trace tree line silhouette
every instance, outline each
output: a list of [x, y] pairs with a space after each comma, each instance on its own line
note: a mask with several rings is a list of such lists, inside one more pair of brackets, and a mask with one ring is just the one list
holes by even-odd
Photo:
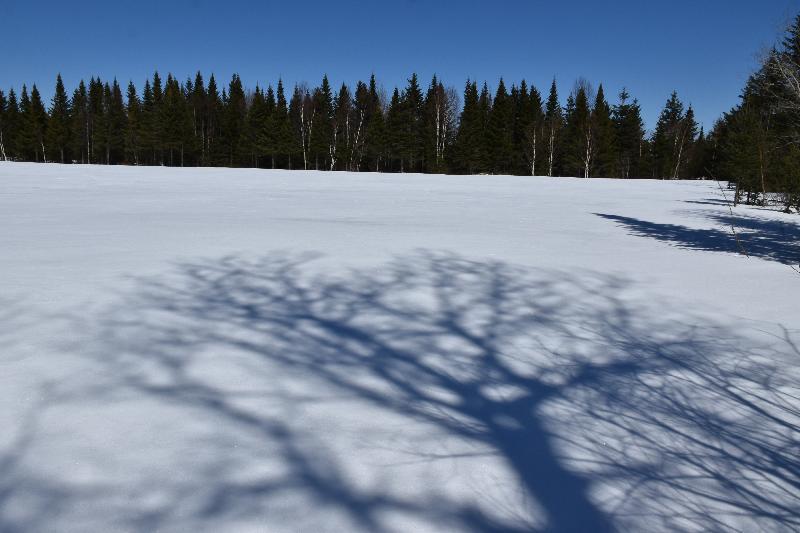
[[462, 95], [434, 76], [425, 91], [414, 73], [403, 88], [387, 94], [371, 75], [368, 82], [359, 81], [353, 90], [345, 83], [335, 92], [325, 75], [317, 88], [298, 83], [288, 94], [282, 79], [274, 86], [246, 90], [238, 74], [221, 91], [213, 74], [206, 81], [200, 72], [182, 83], [170, 74], [164, 82], [157, 72], [145, 82], [142, 92], [130, 81], [125, 95], [116, 79], [110, 82], [93, 77], [79, 83], [70, 97], [59, 74], [52, 100], [47, 108], [36, 85], [0, 93], [0, 158], [7, 160], [71, 163], [190, 166], [218, 166], [357, 171], [535, 175], [636, 178], [692, 178], [703, 176], [709, 151], [703, 130], [698, 131], [691, 106], [687, 110], [674, 92], [669, 98], [652, 135], [646, 135], [638, 102], [623, 88], [615, 105], [608, 104], [602, 84], [595, 90], [587, 80], [577, 80], [562, 107], [555, 79], [546, 98], [525, 80], [508, 88], [501, 78], [493, 94], [486, 83], [467, 80]]

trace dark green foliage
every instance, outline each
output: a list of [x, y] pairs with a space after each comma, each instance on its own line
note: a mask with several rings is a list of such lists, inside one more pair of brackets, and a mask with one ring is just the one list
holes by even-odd
[[734, 201], [759, 204], [778, 203], [786, 210], [800, 209], [800, 105], [800, 94], [795, 87], [800, 71], [800, 15], [787, 30], [780, 49], [773, 49], [757, 72], [753, 74], [745, 85], [740, 104], [724, 115], [707, 137], [701, 136], [694, 144], [692, 155], [695, 167], [699, 166], [701, 161], [720, 177], [735, 183]]
[[191, 146], [191, 141], [193, 133], [193, 122], [183, 90], [176, 79], [168, 74], [162, 105], [160, 111], [161, 134], [162, 146], [166, 156], [165, 163], [171, 166], [179, 165], [183, 166], [185, 162], [186, 149]]
[[141, 103], [136, 92], [135, 85], [130, 81], [127, 91], [127, 106], [126, 110], [127, 116], [127, 124], [125, 132], [125, 161], [138, 165], [141, 148]]
[[693, 142], [697, 133], [697, 127], [691, 107], [684, 113], [684, 105], [678, 98], [677, 93], [673, 92], [660, 115], [653, 139], [653, 160], [655, 177], [663, 179], [678, 179], [686, 176], [685, 172], [688, 164]]
[[387, 143], [387, 139], [384, 104], [379, 95], [374, 75], [372, 75], [370, 79], [367, 99], [365, 120], [367, 125], [364, 153], [367, 170], [379, 171], [383, 169], [386, 161]]
[[491, 172], [497, 174], [509, 173], [512, 169], [514, 105], [513, 100], [506, 91], [502, 77], [499, 82], [489, 117], [486, 133], [486, 141], [489, 147], [489, 167]]
[[591, 164], [590, 175], [594, 177], [613, 177], [615, 173], [617, 142], [613, 123], [611, 117], [611, 109], [604, 95], [603, 86], [599, 85], [592, 111], [591, 122], [594, 155]]
[[228, 166], [239, 166], [246, 163], [247, 155], [247, 146], [246, 123], [247, 106], [242, 82], [238, 75], [233, 74], [227, 93], [223, 92], [222, 142], [223, 144]]
[[333, 109], [333, 96], [327, 76], [323, 76], [321, 86], [313, 90], [310, 109], [309, 107], [303, 115], [307, 125], [308, 137], [309, 166], [317, 170], [329, 170], [331, 158], [331, 147], [334, 140]]
[[547, 176], [555, 176], [559, 168], [559, 164], [561, 140], [561, 134], [564, 127], [564, 122], [563, 111], [560, 105], [555, 78], [552, 83], [545, 109], [545, 141], [547, 168]]
[[48, 122], [47, 139], [47, 145], [53, 159], [58, 162], [63, 163], [68, 162], [70, 140], [69, 136], [70, 132], [70, 123], [69, 119], [70, 109], [70, 105], [60, 73], [57, 77], [56, 86], [50, 110], [50, 117]]
[[541, 164], [543, 155], [544, 123], [541, 95], [535, 87], [531, 87], [529, 92], [527, 82], [523, 80], [518, 91], [515, 106], [513, 159], [514, 173], [536, 175], [538, 169], [542, 169]]
[[464, 102], [460, 125], [456, 138], [455, 150], [455, 156], [452, 164], [457, 172], [468, 174], [479, 174], [487, 171], [487, 155], [485, 150], [483, 117], [481, 111], [477, 86], [476, 82], [467, 80], [464, 92]]
[[616, 165], [613, 175], [623, 178], [632, 178], [645, 177], [642, 161], [643, 155], [648, 152], [645, 148], [645, 133], [639, 105], [636, 99], [631, 101], [629, 93], [624, 89], [619, 93], [619, 103], [613, 107], [612, 115], [616, 144]]
[[80, 81], [78, 88], [73, 92], [71, 115], [71, 135], [70, 133], [72, 152], [73, 156], [77, 162], [84, 163], [89, 163], [90, 147], [90, 138], [89, 121], [88, 98], [87, 90], [84, 82]]
[[404, 164], [406, 152], [406, 148], [408, 143], [407, 137], [406, 120], [404, 106], [400, 96], [399, 90], [395, 87], [388, 107], [386, 121], [386, 136], [387, 150], [386, 157], [388, 171], [404, 171]]
[[2, 90], [0, 90], [0, 160], [7, 161], [10, 157], [6, 147], [9, 137], [8, 110], [8, 103]]
[[0, 91], [0, 158], [4, 160], [14, 160], [20, 157], [17, 150], [18, 144], [17, 138], [19, 134], [20, 121], [18, 104], [16, 94], [11, 88], [6, 99]]
[[[374, 78], [333, 90], [326, 75], [317, 88], [297, 84], [288, 102], [282, 80], [274, 87], [246, 89], [236, 73], [221, 92], [213, 75], [206, 81], [200, 72], [180, 83], [170, 72], [164, 81], [156, 71], [139, 92], [131, 81], [125, 95], [116, 80], [109, 83], [95, 77], [77, 86], [69, 98], [59, 75], [48, 113], [36, 89], [23, 86], [19, 103], [13, 90], [0, 94], [0, 158], [102, 164], [244, 166], [266, 168], [443, 173], [641, 177], [653, 173], [661, 177], [693, 177], [705, 173], [705, 167], [723, 168], [720, 134], [698, 135], [691, 108], [684, 112], [677, 95], [670, 99], [652, 143], [645, 138], [639, 107], [624, 90], [619, 104], [611, 109], [600, 86], [596, 98], [585, 83], [578, 84], [563, 109], [554, 79], [545, 103], [539, 90], [524, 81], [508, 86], [502, 78], [492, 96], [487, 82], [466, 81], [462, 102], [458, 94], [434, 75], [424, 94], [414, 73], [403, 88], [394, 88], [388, 99]], [[791, 157], [779, 158], [769, 155], [775, 169], [789, 168]], [[684, 140], [682, 152], [672, 153], [676, 134]], [[776, 131], [786, 126], [773, 119], [771, 127]]]
[[592, 123], [591, 110], [589, 104], [588, 85], [580, 82], [568, 99], [566, 110], [566, 116], [564, 134], [565, 140], [563, 144], [563, 171], [569, 176], [589, 177], [595, 151]]
[[40, 94], [34, 83], [29, 97], [27, 86], [23, 85], [20, 101], [20, 112], [18, 128], [16, 138], [17, 152], [21, 158], [31, 161], [42, 162], [47, 161], [45, 139], [48, 116], [41, 99]]

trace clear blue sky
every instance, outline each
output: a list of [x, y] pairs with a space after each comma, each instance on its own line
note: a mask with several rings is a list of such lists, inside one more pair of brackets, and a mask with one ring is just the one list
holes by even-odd
[[247, 87], [275, 82], [280, 75], [290, 85], [299, 80], [317, 84], [325, 72], [334, 84], [366, 79], [372, 71], [388, 90], [402, 83], [415, 70], [426, 84], [434, 72], [460, 91], [466, 78], [486, 80], [493, 89], [501, 75], [509, 82], [525, 78], [545, 92], [555, 75], [563, 100], [579, 75], [604, 86], [611, 100], [623, 85], [640, 100], [648, 128], [652, 127], [665, 100], [673, 89], [696, 109], [698, 118], [709, 129], [716, 118], [736, 103], [739, 91], [762, 51], [771, 45], [789, 20], [800, 11], [800, 0], [573, 0], [569, 2], [535, 0], [453, 1], [396, 0], [391, 2], [356, 0], [286, 2], [224, 2], [205, 0], [173, 0], [126, 2], [84, 0], [80, 2], [0, 0], [0, 33], [4, 48], [0, 56], [0, 88], [36, 83], [49, 99], [56, 74], [60, 71], [70, 92], [79, 79], [99, 75], [104, 79], [133, 80], [139, 87], [156, 68], [164, 77], [170, 71], [182, 80], [199, 69], [225, 83], [237, 71]]

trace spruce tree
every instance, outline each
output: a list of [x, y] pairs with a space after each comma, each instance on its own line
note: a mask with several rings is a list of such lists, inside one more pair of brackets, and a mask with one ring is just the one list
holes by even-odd
[[685, 137], [683, 128], [685, 115], [683, 103], [678, 98], [677, 92], [673, 91], [659, 117], [652, 141], [653, 162], [656, 177], [663, 179], [677, 178], [681, 165], [681, 159], [684, 148]]
[[567, 175], [588, 178], [590, 173], [595, 150], [587, 84], [579, 82], [573, 94], [571, 94], [568, 100], [564, 133], [564, 171]]
[[72, 152], [79, 163], [90, 163], [90, 134], [89, 123], [88, 94], [85, 82], [81, 80], [79, 85], [73, 93], [71, 110], [70, 127], [71, 131], [70, 138], [72, 142]]
[[103, 161], [106, 129], [105, 128], [105, 121], [104, 86], [99, 77], [97, 78], [91, 77], [88, 89], [88, 121], [89, 141], [89, 162], [94, 163], [99, 163]]
[[510, 173], [512, 165], [513, 135], [513, 102], [506, 90], [502, 77], [499, 82], [489, 117], [486, 135], [486, 141], [489, 153], [490, 172], [497, 174]]
[[8, 152], [6, 149], [6, 144], [8, 140], [8, 127], [7, 108], [8, 104], [5, 95], [1, 89], [0, 92], [0, 160], [7, 161], [9, 160]]
[[194, 147], [197, 153], [198, 164], [202, 166], [208, 164], [207, 157], [207, 116], [206, 91], [203, 77], [200, 71], [197, 71], [195, 77], [189, 96], [189, 109], [192, 120], [192, 131], [194, 139]]
[[206, 145], [205, 152], [207, 160], [207, 164], [214, 165], [224, 164], [224, 147], [220, 139], [221, 132], [222, 108], [222, 100], [213, 74], [210, 75], [205, 98], [205, 105], [204, 109], [206, 130], [205, 135], [205, 141]]
[[591, 170], [592, 176], [607, 177], [613, 177], [616, 158], [616, 148], [614, 126], [611, 117], [611, 109], [605, 98], [602, 83], [598, 88], [592, 112], [592, 133], [594, 148], [594, 155]]
[[541, 141], [542, 109], [541, 97], [535, 87], [528, 88], [527, 82], [523, 79], [516, 94], [513, 143], [514, 141], [513, 156], [514, 173], [522, 175], [535, 175], [536, 170], [537, 148]]
[[399, 91], [395, 87], [388, 107], [386, 119], [387, 168], [391, 171], [405, 172], [406, 147], [409, 142], [407, 139], [408, 133], [408, 128], [406, 115]]
[[247, 113], [247, 145], [250, 153], [251, 165], [257, 168], [261, 166], [263, 158], [267, 155], [261, 144], [260, 140], [267, 121], [266, 107], [266, 103], [264, 95], [258, 84], [251, 97], [251, 101]]
[[153, 74], [152, 89], [152, 97], [149, 108], [146, 110], [148, 117], [148, 132], [154, 160], [153, 164], [164, 165], [164, 153], [162, 115], [162, 109], [164, 96], [161, 78], [157, 71]]
[[630, 94], [623, 88], [619, 95], [619, 103], [614, 106], [612, 114], [617, 148], [616, 157], [615, 175], [622, 178], [643, 177], [645, 172], [641, 165], [644, 143], [644, 124], [641, 116], [640, 107], [637, 100], [630, 101]]
[[163, 101], [159, 117], [161, 128], [161, 135], [166, 157], [166, 163], [171, 166], [183, 166], [185, 162], [187, 143], [191, 142], [192, 134], [192, 121], [182, 89], [178, 81], [169, 73], [164, 90]]
[[556, 84], [556, 80], [554, 79], [551, 86], [546, 106], [545, 115], [547, 166], [547, 176], [555, 176], [560, 165], [558, 161], [561, 141], [561, 132], [564, 126], [564, 122], [563, 111], [560, 104]]
[[108, 94], [107, 113], [107, 155], [106, 159], [108, 164], [117, 164], [125, 162], [125, 136], [128, 118], [124, 101], [120, 85], [116, 79], [114, 79]]
[[275, 118], [273, 122], [273, 133], [275, 140], [275, 151], [278, 157], [279, 164], [279, 168], [292, 169], [291, 156], [293, 152], [293, 139], [287, 101], [283, 84], [280, 78], [277, 85]]
[[275, 131], [276, 112], [277, 106], [276, 99], [274, 90], [270, 84], [267, 89], [264, 101], [264, 111], [265, 119], [258, 134], [258, 145], [261, 152], [269, 160], [269, 168], [276, 168], [277, 139]]
[[423, 119], [424, 111], [424, 101], [416, 72], [408, 80], [408, 84], [402, 95], [401, 110], [404, 134], [403, 132], [401, 145], [399, 149], [408, 163], [406, 171], [416, 172], [421, 171], [424, 163], [423, 155], [424, 149], [424, 123]]
[[9, 138], [6, 144], [6, 152], [9, 159], [18, 159], [20, 155], [17, 149], [21, 125], [20, 112], [17, 97], [13, 88], [9, 89], [8, 99], [5, 116], [5, 125], [4, 130]]
[[57, 159], [60, 163], [64, 163], [68, 160], [70, 141], [69, 137], [70, 129], [70, 110], [68, 97], [60, 74], [58, 73], [55, 90], [50, 109], [50, 116], [47, 133], [47, 144], [52, 157]]
[[364, 157], [367, 137], [367, 131], [369, 122], [371, 102], [369, 89], [364, 82], [359, 81], [356, 86], [353, 100], [352, 119], [352, 124], [353, 132], [351, 136], [352, 140], [350, 152], [348, 160], [344, 169], [351, 171], [360, 171]]
[[240, 77], [234, 74], [229, 85], [227, 95], [223, 94], [223, 141], [229, 166], [239, 166], [243, 151], [246, 147], [246, 103], [244, 91]]
[[330, 168], [330, 157], [333, 140], [333, 96], [327, 76], [324, 75], [320, 86], [313, 91], [311, 111], [311, 119], [306, 112], [304, 116], [309, 124], [308, 130], [309, 134], [308, 149], [310, 160], [315, 170], [326, 169]]
[[132, 81], [128, 83], [127, 94], [127, 105], [126, 109], [127, 119], [125, 133], [125, 159], [129, 164], [140, 165], [139, 155], [141, 150], [140, 132], [141, 126], [141, 103], [137, 94], [135, 86]]
[[34, 131], [34, 120], [29, 96], [27, 86], [23, 84], [20, 96], [19, 111], [19, 125], [16, 137], [16, 150], [19, 158], [24, 161], [31, 161], [35, 160], [36, 154]]
[[480, 107], [479, 95], [476, 82], [468, 80], [465, 84], [463, 109], [461, 115], [460, 124], [455, 142], [453, 166], [457, 172], [469, 174], [478, 174], [486, 171], [486, 157], [485, 146], [483, 142], [483, 119]]
[[367, 169], [377, 172], [381, 170], [385, 160], [387, 138], [385, 117], [384, 114], [384, 104], [378, 91], [374, 73], [370, 78], [368, 93], [368, 100], [366, 118], [367, 127], [364, 153], [368, 161], [367, 165]]
[[337, 167], [347, 169], [353, 147], [353, 136], [355, 133], [353, 129], [355, 118], [353, 115], [353, 103], [349, 88], [343, 83], [333, 103], [333, 117], [332, 140], [329, 157], [330, 157], [330, 170], [335, 170]]

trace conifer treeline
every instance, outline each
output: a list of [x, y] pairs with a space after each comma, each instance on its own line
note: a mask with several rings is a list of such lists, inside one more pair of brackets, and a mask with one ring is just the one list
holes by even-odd
[[765, 59], [760, 69], [750, 77], [742, 93], [740, 104], [722, 117], [715, 126], [713, 136], [715, 146], [714, 169], [716, 175], [736, 184], [734, 201], [755, 204], [779, 203], [787, 212], [793, 208], [800, 211], [800, 14], [788, 30], [780, 46], [772, 49]]
[[283, 83], [246, 92], [237, 74], [221, 91], [213, 75], [206, 82], [200, 73], [182, 83], [169, 74], [164, 82], [157, 73], [139, 90], [130, 82], [125, 93], [116, 80], [109, 83], [93, 77], [87, 84], [82, 81], [69, 96], [59, 74], [51, 104], [47, 110], [36, 86], [0, 94], [0, 158], [8, 160], [117, 164], [187, 166], [219, 166], [397, 172], [477, 173], [628, 178], [694, 178], [704, 175], [707, 140], [698, 130], [691, 107], [686, 110], [674, 92], [669, 99], [652, 136], [647, 138], [637, 101], [623, 89], [614, 105], [609, 104], [602, 86], [595, 91], [583, 80], [575, 84], [563, 107], [554, 80], [546, 97], [523, 81], [508, 88], [502, 78], [492, 95], [486, 83], [467, 82], [462, 97], [435, 77], [424, 92], [415, 74], [403, 89], [396, 89], [386, 98], [372, 75], [368, 83], [358, 82], [353, 90], [344, 83], [335, 93], [325, 76], [318, 88], [296, 85], [287, 96]]

